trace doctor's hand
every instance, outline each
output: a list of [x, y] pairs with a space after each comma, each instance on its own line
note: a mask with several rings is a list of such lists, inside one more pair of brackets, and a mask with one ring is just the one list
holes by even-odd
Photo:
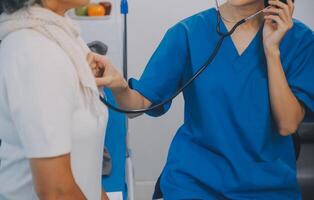
[[[94, 53], [89, 53], [87, 57], [88, 62], [95, 76], [96, 82], [98, 87], [105, 87], [110, 88], [112, 92], [118, 105], [123, 109], [132, 110], [137, 109], [141, 109], [149, 107], [152, 103], [139, 93], [137, 91], [133, 90], [129, 87], [127, 82], [119, 72], [113, 65], [107, 57]], [[138, 115], [131, 115], [128, 117], [134, 117]]]
[[106, 57], [92, 52], [90, 52], [87, 57], [87, 60], [92, 70], [95, 77], [97, 86], [100, 87], [105, 87], [109, 88], [113, 91], [118, 92], [128, 88], [128, 84], [127, 82], [119, 72], [113, 65], [110, 60]]
[[270, 0], [269, 3], [270, 7], [265, 9], [264, 11], [265, 17], [265, 22], [263, 32], [263, 40], [265, 52], [266, 54], [271, 53], [273, 52], [271, 51], [279, 51], [279, 46], [281, 41], [287, 32], [293, 27], [293, 23], [292, 18], [294, 10], [294, 5], [292, 1], [293, 0], [287, 0], [287, 4], [284, 3], [278, 0]]

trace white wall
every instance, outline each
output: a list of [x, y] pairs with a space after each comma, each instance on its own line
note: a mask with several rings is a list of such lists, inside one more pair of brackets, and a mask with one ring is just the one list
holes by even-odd
[[[213, 1], [209, 0], [134, 0], [130, 0], [129, 29], [129, 73], [131, 77], [140, 77], [147, 62], [160, 41], [166, 30], [180, 20], [193, 14], [210, 7]], [[154, 184], [165, 162], [166, 157], [169, 145], [178, 127], [181, 125], [183, 117], [183, 103], [180, 96], [174, 103], [170, 112], [161, 118], [151, 118], [145, 115], [130, 122], [130, 145], [133, 151], [132, 154], [135, 168], [136, 190], [136, 200], [150, 200]], [[313, 17], [314, 4], [314, 0], [297, 0], [296, 16], [304, 21], [312, 27], [314, 27], [314, 15]]]
[[314, 30], [314, 1], [312, 0], [295, 0], [296, 5], [295, 14], [295, 18], [299, 19], [310, 27], [311, 27], [312, 30]]

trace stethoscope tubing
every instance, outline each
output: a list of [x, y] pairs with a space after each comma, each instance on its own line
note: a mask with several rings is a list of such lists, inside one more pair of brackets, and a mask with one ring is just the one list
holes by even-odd
[[[189, 86], [190, 86], [195, 79], [199, 77], [202, 73], [213, 61], [217, 55], [222, 45], [225, 38], [231, 36], [239, 26], [243, 24], [257, 15], [260, 11], [246, 18], [241, 20], [235, 24], [229, 32], [223, 33], [220, 28], [221, 20], [221, 16], [219, 10], [220, 9], [217, 9], [217, 23], [216, 30], [220, 37], [213, 51], [209, 57], [206, 61], [189, 80], [175, 92], [172, 96], [165, 100], [160, 103], [150, 106], [152, 107], [141, 109], [135, 109], [131, 110], [125, 109], [120, 108], [108, 102], [106, 98], [101, 96], [100, 97], [101, 102], [105, 105], [110, 109], [117, 112], [121, 113], [130, 114], [140, 114], [148, 112], [153, 111], [160, 108], [164, 105], [169, 103], [175, 98], [183, 91]], [[216, 0], [217, 8], [218, 8], [218, 2]]]

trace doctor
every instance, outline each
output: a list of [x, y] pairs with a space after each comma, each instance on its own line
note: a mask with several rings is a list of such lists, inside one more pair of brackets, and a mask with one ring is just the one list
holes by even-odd
[[[170, 148], [167, 162], [161, 177], [161, 189], [166, 200], [189, 199], [289, 199], [293, 200], [301, 198], [296, 176], [296, 167], [294, 147], [290, 135], [295, 132], [307, 113], [314, 112], [314, 39], [313, 32], [307, 26], [292, 18], [294, 7], [292, 0], [285, 4], [277, 0], [269, 0], [271, 7], [264, 10], [264, 14], [244, 24], [229, 38], [225, 40], [215, 60], [199, 78], [187, 89], [183, 92], [185, 103], [185, 111], [184, 122], [174, 138]], [[145, 108], [163, 101], [173, 94], [179, 87], [189, 79], [207, 58], [219, 38], [216, 29], [217, 13], [215, 9], [209, 9], [180, 22], [169, 30], [149, 62], [140, 80], [131, 79], [128, 84], [107, 59], [91, 53], [88, 58], [94, 70], [105, 69], [104, 76], [96, 78], [98, 85], [111, 88], [121, 108], [128, 109], [138, 109]], [[229, 0], [219, 8], [223, 22], [219, 26], [225, 33], [238, 21], [264, 8], [264, 0]], [[158, 117], [168, 111], [170, 104], [147, 114]]]

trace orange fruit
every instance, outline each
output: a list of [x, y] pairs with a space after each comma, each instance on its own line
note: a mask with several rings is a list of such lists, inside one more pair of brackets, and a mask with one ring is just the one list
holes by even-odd
[[90, 4], [87, 9], [88, 16], [104, 16], [105, 14], [105, 8], [102, 6], [98, 4]]

